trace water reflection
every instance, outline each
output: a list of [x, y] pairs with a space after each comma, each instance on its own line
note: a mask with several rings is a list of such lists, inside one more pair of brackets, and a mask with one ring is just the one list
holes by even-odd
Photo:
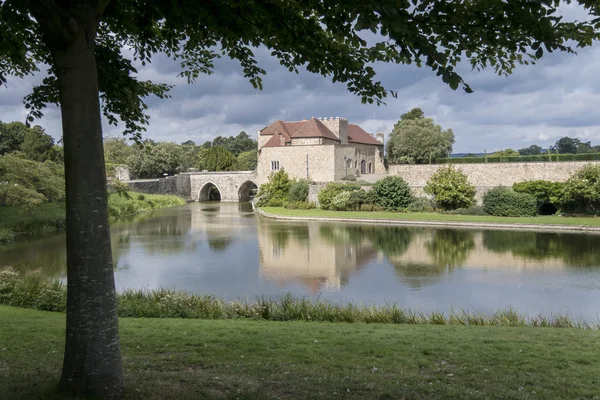
[[[600, 314], [600, 235], [479, 230], [418, 228], [378, 225], [339, 224], [324, 221], [294, 222], [258, 218], [248, 203], [195, 203], [182, 207], [154, 212], [111, 227], [117, 286], [121, 289], [171, 287], [233, 299], [241, 297], [276, 296], [285, 294], [322, 296], [332, 300], [377, 303], [397, 302], [403, 306], [425, 309], [446, 309], [449, 304], [459, 308], [473, 308], [493, 311], [511, 305], [525, 312], [560, 311], [565, 306], [570, 313], [594, 316]], [[11, 266], [22, 273], [42, 268], [49, 277], [64, 277], [66, 259], [64, 236], [57, 236], [0, 246], [0, 266]]]

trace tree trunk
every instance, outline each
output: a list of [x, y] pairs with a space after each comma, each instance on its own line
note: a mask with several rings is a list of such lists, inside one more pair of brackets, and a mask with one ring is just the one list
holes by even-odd
[[59, 85], [65, 159], [67, 222], [67, 299], [66, 342], [63, 368], [60, 384], [63, 389], [78, 395], [91, 395], [107, 398], [119, 397], [122, 391], [122, 368], [119, 339], [115, 289], [107, 208], [107, 191], [102, 136], [97, 71], [94, 50], [95, 29], [80, 25], [70, 28], [83, 30], [74, 39], [52, 49], [53, 58]]

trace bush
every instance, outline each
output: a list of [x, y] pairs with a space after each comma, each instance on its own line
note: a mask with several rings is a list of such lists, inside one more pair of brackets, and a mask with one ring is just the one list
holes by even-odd
[[468, 176], [460, 170], [456, 170], [452, 165], [445, 167], [440, 167], [431, 177], [428, 181], [424, 189], [425, 193], [433, 196], [433, 201], [445, 210], [451, 210], [459, 208], [467, 208], [475, 204], [475, 197], [476, 189], [468, 180]]
[[259, 198], [257, 205], [260, 206], [271, 205], [269, 204], [273, 199], [276, 204], [281, 204], [278, 206], [282, 206], [284, 202], [288, 197], [289, 190], [293, 182], [289, 178], [284, 169], [281, 169], [270, 176], [268, 182], [260, 186], [258, 194]]
[[[348, 210], [361, 210], [362, 205], [369, 202], [369, 194], [363, 189], [352, 191], [351, 190], [350, 195], [348, 202]], [[372, 200], [371, 203], [372, 205]]]
[[428, 198], [424, 197], [415, 197], [411, 203], [409, 205], [406, 210], [409, 212], [433, 212], [434, 210], [430, 200]]
[[561, 209], [568, 212], [577, 213], [600, 215], [600, 166], [588, 164], [573, 174], [564, 184], [563, 190], [557, 199]]
[[388, 210], [394, 211], [406, 209], [411, 203], [413, 198], [410, 187], [408, 185], [400, 176], [389, 176], [376, 182], [371, 190], [374, 194], [376, 204]]
[[446, 214], [457, 215], [475, 215], [479, 216], [488, 215], [482, 206], [475, 205], [467, 208], [458, 208], [454, 210], [450, 210], [445, 212]]
[[287, 205], [287, 204], [284, 200], [277, 198], [273, 198], [264, 204], [260, 204], [262, 205], [270, 207], [283, 207]]
[[142, 201], [145, 200], [145, 196], [143, 194], [139, 194], [137, 197], [137, 201], [138, 200]]
[[512, 186], [514, 191], [520, 193], [526, 193], [532, 195], [536, 198], [538, 206], [538, 213], [546, 215], [556, 213], [558, 206], [558, 201], [562, 194], [565, 184], [561, 182], [554, 182], [542, 180], [534, 180], [532, 181], [528, 181], [516, 183]]
[[334, 197], [331, 202], [330, 208], [333, 210], [340, 211], [347, 211], [349, 207], [349, 203], [351, 195], [351, 192], [342, 190], [342, 191], [335, 196]]
[[524, 217], [537, 215], [537, 202], [535, 197], [526, 193], [518, 193], [509, 188], [500, 186], [490, 189], [483, 197], [483, 207], [485, 212], [493, 216], [514, 217]]
[[287, 198], [289, 202], [305, 202], [308, 196], [309, 190], [309, 184], [307, 180], [301, 180], [291, 183], [288, 194]]

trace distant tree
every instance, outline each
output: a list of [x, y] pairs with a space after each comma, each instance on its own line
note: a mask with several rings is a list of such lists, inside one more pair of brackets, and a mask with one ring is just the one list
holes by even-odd
[[133, 146], [133, 152], [127, 159], [127, 164], [136, 177], [143, 178], [155, 178], [163, 176], [166, 174], [174, 174], [183, 171], [183, 161], [182, 146], [172, 142], [160, 142], [154, 143], [149, 141], [141, 145], [137, 144]]
[[257, 150], [258, 145], [256, 140], [254, 140], [242, 130], [236, 137], [232, 137], [227, 147], [229, 151], [233, 153], [236, 156], [240, 155], [241, 153], [253, 150]]
[[408, 112], [401, 115], [401, 120], [414, 120], [424, 118], [424, 112], [419, 108], [414, 108]]
[[519, 148], [518, 153], [521, 155], [540, 155], [542, 152], [542, 147], [541, 147], [537, 145], [532, 145], [526, 148], [520, 149]]
[[122, 137], [110, 137], [110, 136], [104, 139], [104, 150], [105, 162], [109, 164], [127, 164], [128, 159], [133, 152], [133, 148], [129, 146], [126, 139]]
[[187, 141], [181, 143], [181, 145], [186, 146], [196, 146], [195, 142], [191, 140], [187, 140]]
[[191, 168], [195, 168], [197, 161], [199, 152], [201, 147], [195, 145], [189, 144], [185, 144], [180, 146], [181, 166], [181, 171], [187, 171]]
[[0, 155], [10, 153], [19, 150], [24, 139], [26, 133], [29, 129], [24, 123], [18, 122], [4, 123], [0, 122]]
[[239, 170], [244, 171], [251, 171], [255, 170], [257, 166], [258, 151], [255, 149], [243, 152], [237, 157], [237, 165]]
[[576, 154], [580, 144], [580, 140], [576, 138], [566, 137], [566, 136], [559, 139], [553, 147], [552, 149], [556, 151], [561, 154]]
[[40, 162], [27, 159], [22, 157], [22, 153], [5, 154], [0, 159], [0, 206], [7, 205], [35, 205], [50, 201], [59, 201], [64, 199], [65, 195], [64, 174], [64, 170], [62, 166], [50, 161]]
[[223, 146], [212, 146], [211, 148], [200, 151], [196, 165], [199, 170], [218, 171], [232, 171], [237, 169], [237, 158]]
[[38, 161], [42, 162], [50, 159], [51, 154], [50, 153], [54, 145], [54, 140], [50, 135], [46, 134], [43, 128], [39, 126], [35, 126], [32, 128], [28, 129], [24, 136], [23, 141], [21, 144], [20, 149], [30, 160]]
[[212, 142], [210, 141], [206, 141], [201, 147], [205, 149], [207, 149], [211, 147], [212, 147]]
[[510, 157], [517, 157], [521, 154], [520, 153], [513, 149], [509, 148], [506, 149], [497, 151], [489, 155], [489, 157], [503, 157], [501, 158]]
[[[409, 119], [405, 118], [396, 123], [390, 136], [387, 143], [387, 153], [390, 163], [400, 163], [408, 157], [413, 159], [418, 164], [423, 164], [428, 163], [430, 159], [434, 162], [438, 159], [443, 157], [447, 157], [452, 150], [452, 146], [454, 142], [454, 135], [451, 129], [442, 130], [441, 126], [434, 123], [433, 119], [421, 117], [423, 118]], [[418, 113], [413, 113], [413, 115], [418, 115]]]

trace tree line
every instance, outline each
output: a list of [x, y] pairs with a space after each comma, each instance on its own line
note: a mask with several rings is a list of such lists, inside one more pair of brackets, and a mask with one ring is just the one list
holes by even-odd
[[226, 137], [218, 136], [212, 141], [208, 141], [199, 146], [192, 139], [179, 144], [174, 142], [146, 140], [130, 145], [125, 138], [109, 137], [104, 140], [104, 150], [108, 173], [117, 165], [126, 165], [135, 178], [154, 178], [193, 170], [210, 171], [255, 170], [257, 163], [257, 142], [242, 131], [236, 136]]

